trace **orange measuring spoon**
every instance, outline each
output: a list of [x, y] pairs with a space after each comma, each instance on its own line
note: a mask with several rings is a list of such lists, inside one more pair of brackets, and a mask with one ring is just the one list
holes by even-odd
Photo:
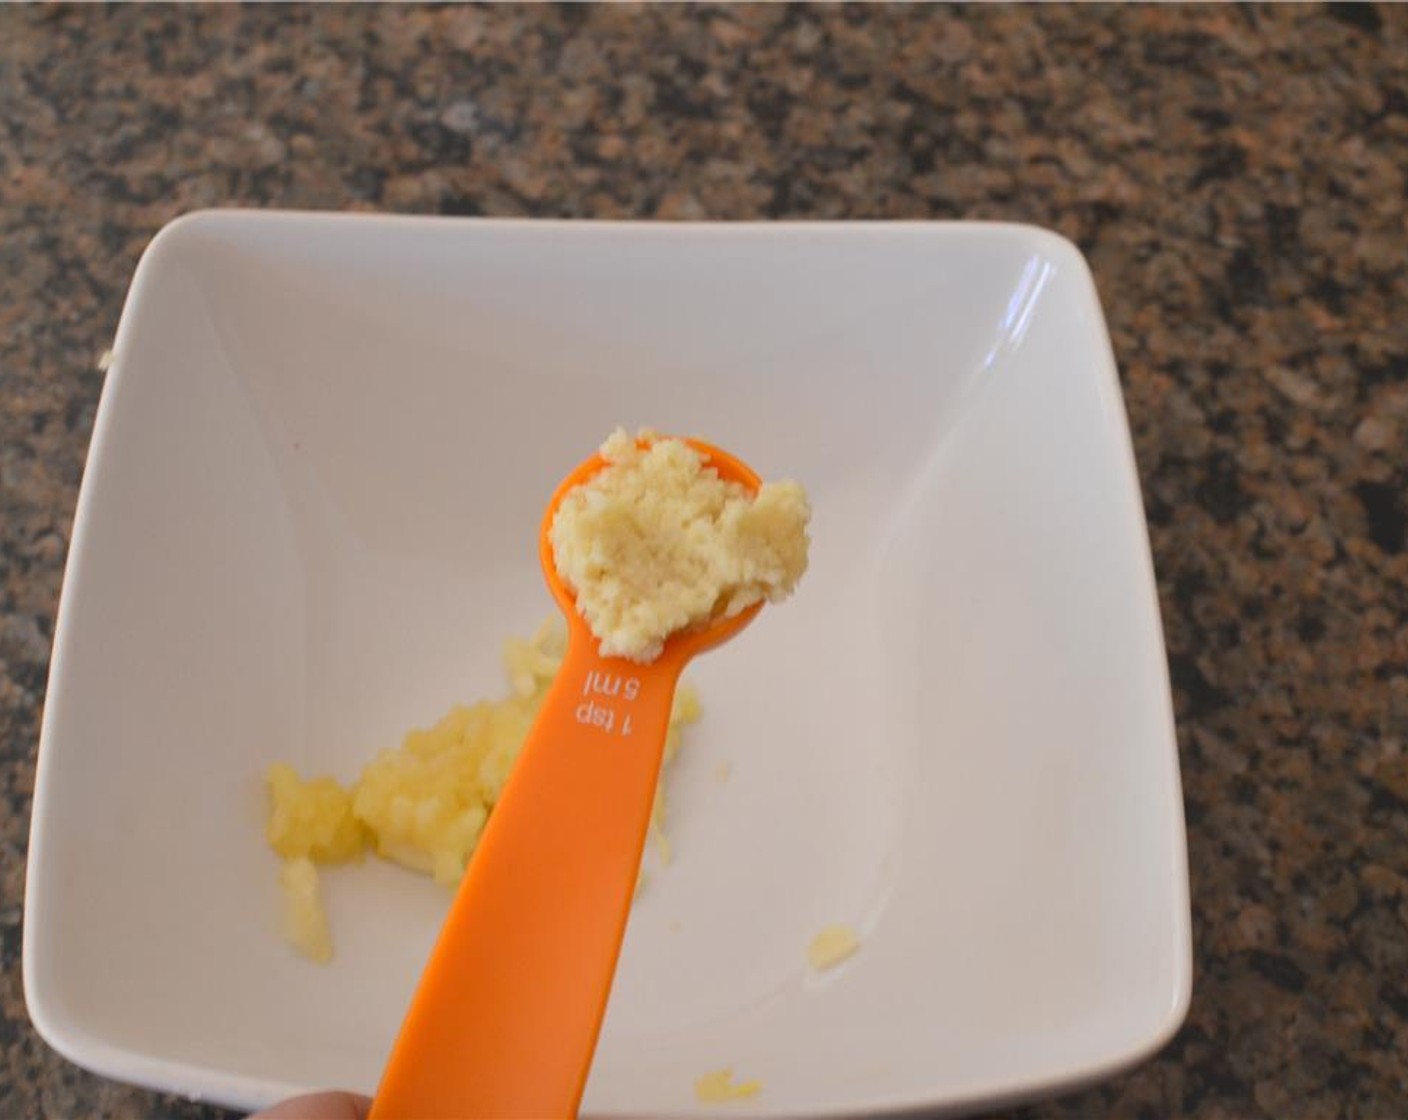
[[[606, 466], [597, 455], [576, 468], [553, 494], [540, 529], [539, 553], [547, 584], [569, 622], [567, 652], [465, 874], [400, 1031], [372, 1108], [370, 1120], [552, 1120], [575, 1117], [595, 1049], [639, 871], [675, 688], [684, 666], [696, 655], [733, 637], [758, 613], [761, 603], [727, 619], [670, 637], [658, 659], [645, 665], [599, 655], [597, 642], [576, 610], [572, 594], [556, 573], [548, 532], [563, 496]], [[743, 462], [700, 441], [687, 440], [721, 476], [757, 491], [761, 480]]]

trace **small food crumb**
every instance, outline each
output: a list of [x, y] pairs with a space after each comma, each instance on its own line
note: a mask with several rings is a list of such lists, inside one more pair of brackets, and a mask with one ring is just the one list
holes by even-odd
[[714, 777], [720, 782], [725, 782], [731, 777], [731, 762], [726, 760], [718, 763], [714, 770]]
[[283, 897], [283, 934], [288, 943], [309, 959], [321, 964], [329, 963], [333, 954], [331, 936], [321, 895], [318, 872], [313, 862], [307, 856], [286, 861], [280, 871], [279, 882]]
[[818, 972], [831, 968], [848, 958], [858, 950], [860, 943], [855, 933], [849, 926], [841, 924], [832, 924], [825, 927], [813, 938], [808, 947], [807, 958], [811, 967]]
[[[379, 752], [349, 788], [330, 777], [303, 778], [285, 762], [272, 765], [265, 776], [272, 800], [265, 834], [272, 849], [287, 862], [281, 879], [297, 883], [301, 938], [288, 937], [297, 948], [314, 943], [315, 915], [327, 933], [316, 886], [316, 865], [361, 861], [366, 849], [451, 887], [457, 885], [551, 683], [557, 673], [566, 645], [565, 628], [559, 618], [547, 622], [531, 640], [511, 639], [505, 646], [503, 658], [512, 693], [502, 700], [455, 707], [432, 728], [408, 733], [399, 749]], [[683, 681], [676, 691], [664, 748], [664, 765], [668, 766], [680, 748], [682, 728], [700, 718], [698, 694]], [[664, 828], [666, 801], [658, 785], [650, 825], [657, 859], [668, 865], [672, 854]], [[306, 952], [312, 959], [326, 961], [332, 952], [329, 938], [326, 956]], [[308, 869], [289, 870], [301, 860]], [[293, 889], [285, 883], [286, 900]]]
[[761, 1081], [754, 1079], [734, 1083], [732, 1067], [706, 1073], [695, 1081], [695, 1097], [700, 1101], [706, 1103], [722, 1103], [754, 1097], [762, 1091], [763, 1086]]
[[701, 623], [731, 617], [763, 600], [780, 601], [790, 594], [807, 568], [809, 505], [801, 485], [791, 481], [763, 484], [755, 495], [739, 483], [723, 480], [696, 449], [683, 441], [643, 432], [635, 439], [619, 428], [599, 449], [607, 466], [563, 497], [549, 532], [556, 572], [574, 594], [578, 610], [600, 643], [601, 654], [650, 663], [661, 653], [666, 637]]
[[286, 860], [307, 859], [326, 865], [361, 859], [367, 840], [366, 828], [354, 817], [352, 793], [327, 776], [303, 781], [291, 766], [277, 762], [268, 769], [266, 778], [273, 801], [266, 827], [266, 837], [273, 850]]

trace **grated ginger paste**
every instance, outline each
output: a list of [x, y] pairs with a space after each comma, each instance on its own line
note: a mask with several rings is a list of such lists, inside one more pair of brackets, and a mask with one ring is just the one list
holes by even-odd
[[619, 428], [599, 449], [607, 466], [563, 497], [549, 531], [556, 571], [574, 595], [577, 609], [600, 643], [601, 654], [647, 663], [658, 657], [668, 636], [715, 619], [728, 618], [763, 600], [780, 601], [790, 594], [807, 568], [810, 505], [800, 484], [790, 481], [763, 484], [755, 495], [739, 483], [724, 480], [689, 443], [643, 431], [635, 439]]
[[[328, 777], [303, 778], [287, 763], [274, 763], [265, 774], [272, 801], [265, 834], [271, 847], [285, 862], [279, 879], [284, 901], [284, 937], [306, 957], [323, 964], [332, 958], [332, 940], [321, 896], [318, 867], [362, 861], [367, 850], [453, 888], [457, 886], [565, 651], [565, 631], [559, 618], [544, 625], [531, 640], [512, 639], [505, 644], [504, 661], [512, 692], [504, 699], [454, 707], [433, 728], [408, 732], [399, 748], [380, 751], [349, 788]], [[680, 746], [681, 729], [701, 715], [697, 694], [683, 681], [676, 692], [664, 752], [667, 767]], [[663, 830], [665, 808], [662, 790], [657, 788], [650, 829], [660, 862], [669, 863], [669, 846]]]

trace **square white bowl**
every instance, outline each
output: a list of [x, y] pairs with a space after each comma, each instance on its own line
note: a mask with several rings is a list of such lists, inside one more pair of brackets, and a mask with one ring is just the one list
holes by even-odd
[[[337, 960], [321, 969], [295, 957], [276, 937], [276, 861], [262, 841], [262, 770], [276, 758], [350, 779], [371, 754], [460, 701], [501, 694], [500, 641], [533, 628], [552, 608], [534, 561], [538, 517], [553, 484], [617, 423], [703, 436], [741, 455], [766, 477], [799, 477], [815, 500], [813, 567], [796, 598], [693, 668], [706, 710], [671, 780], [675, 858], [637, 902], [584, 1110], [595, 1116], [706, 1116], [691, 1089], [698, 1074], [726, 1065], [766, 1083], [762, 1095], [727, 1109], [736, 1118], [970, 1108], [1094, 1080], [1147, 1056], [1175, 1032], [1189, 1001], [1192, 952], [1181, 794], [1159, 615], [1135, 469], [1111, 351], [1088, 267], [1073, 245], [1041, 229], [994, 225], [621, 225], [208, 212], [183, 218], [158, 235], [140, 263], [123, 316], [84, 481], [53, 656], [33, 820], [24, 957], [26, 997], [40, 1033], [70, 1059], [109, 1076], [250, 1108], [317, 1085], [372, 1090], [448, 898], [431, 882], [376, 864], [328, 875]], [[839, 920], [861, 931], [862, 951], [833, 973], [809, 975], [803, 953], [814, 931]]]

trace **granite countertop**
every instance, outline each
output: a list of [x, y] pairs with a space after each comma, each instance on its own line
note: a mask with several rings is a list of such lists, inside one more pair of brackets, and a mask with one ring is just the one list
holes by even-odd
[[182, 211], [216, 204], [465, 214], [658, 218], [1005, 218], [1055, 227], [1086, 251], [1104, 300], [1127, 397], [1167, 631], [1187, 804], [1196, 947], [1195, 994], [1186, 1026], [1158, 1058], [1100, 1088], [1016, 1112], [1023, 1117], [1392, 1117], [1408, 1110], [1408, 228], [1408, 8], [1351, 6], [1271, 8], [342, 8], [0, 8], [0, 752], [2, 1117], [217, 1117], [223, 1112], [107, 1083], [67, 1065], [34, 1037], [24, 1009], [19, 962], [28, 809], [56, 600], [107, 347], [139, 252], [156, 229]]

